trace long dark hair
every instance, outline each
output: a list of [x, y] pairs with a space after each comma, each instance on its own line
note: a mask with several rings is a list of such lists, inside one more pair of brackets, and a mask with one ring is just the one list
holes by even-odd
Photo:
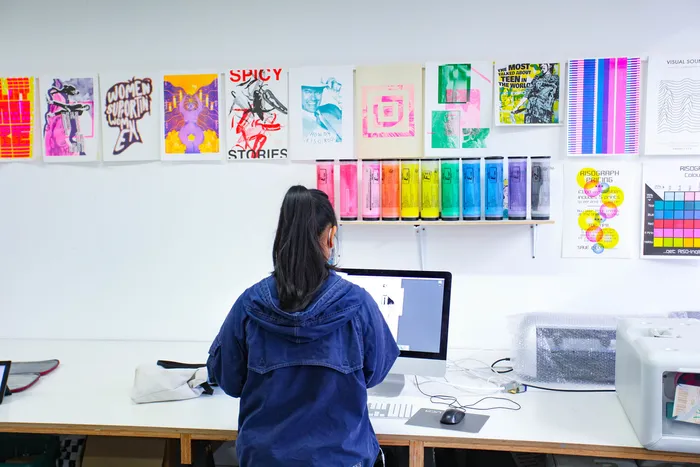
[[328, 276], [330, 267], [321, 245], [321, 234], [329, 227], [337, 227], [337, 222], [334, 210], [327, 195], [322, 191], [301, 186], [293, 186], [287, 192], [282, 203], [273, 249], [274, 274], [281, 308], [290, 312], [303, 310], [312, 300], [315, 294]]

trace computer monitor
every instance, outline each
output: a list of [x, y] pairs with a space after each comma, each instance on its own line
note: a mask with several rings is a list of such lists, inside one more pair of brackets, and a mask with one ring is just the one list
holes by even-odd
[[364, 288], [376, 301], [401, 351], [399, 357], [390, 372], [390, 376], [373, 392], [378, 395], [390, 396], [399, 394], [405, 382], [404, 374], [431, 377], [441, 377], [445, 375], [446, 367], [450, 300], [452, 275], [448, 272], [358, 269], [342, 269], [340, 274], [348, 280]]

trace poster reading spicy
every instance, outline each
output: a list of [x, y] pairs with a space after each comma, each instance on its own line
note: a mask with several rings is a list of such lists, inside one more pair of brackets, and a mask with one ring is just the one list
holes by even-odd
[[226, 93], [228, 160], [281, 159], [287, 158], [288, 146], [288, 77], [287, 70], [282, 68], [266, 68], [262, 69], [230, 69], [226, 78]]

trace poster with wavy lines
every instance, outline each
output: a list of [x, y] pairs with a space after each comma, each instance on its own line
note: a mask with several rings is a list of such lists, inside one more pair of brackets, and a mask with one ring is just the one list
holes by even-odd
[[573, 60], [569, 61], [567, 144], [567, 155], [572, 156], [600, 156], [621, 155], [630, 156], [639, 154], [640, 111], [640, 89], [641, 59], [637, 57], [616, 57]]
[[647, 93], [645, 140], [645, 155], [700, 155], [700, 54], [690, 55], [680, 54], [676, 56], [658, 57], [651, 57], [649, 61]]

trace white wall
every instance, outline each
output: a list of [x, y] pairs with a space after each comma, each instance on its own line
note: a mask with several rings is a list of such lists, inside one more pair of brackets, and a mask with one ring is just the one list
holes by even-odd
[[[291, 183], [314, 184], [314, 166], [273, 163], [208, 164], [54, 165], [12, 163], [0, 165], [0, 337], [140, 338], [210, 340], [238, 293], [271, 270], [271, 245], [281, 196]], [[39, 1], [7, 0], [0, 3], [0, 42], [2, 46], [0, 74], [80, 71], [197, 69], [216, 67], [270, 65], [378, 64], [404, 61], [453, 60], [564, 60], [572, 58], [689, 51], [700, 42], [700, 31], [692, 19], [700, 17], [700, 1], [680, 0], [664, 3], [652, 0], [526, 1], [429, 1], [375, 0], [334, 1], [124, 0], [115, 3], [90, 0]], [[630, 260], [561, 260], [561, 224], [540, 228], [538, 258], [530, 260], [528, 227], [434, 228], [429, 231], [427, 269], [448, 269], [455, 274], [450, 340], [453, 347], [506, 348], [506, 316], [518, 312], [540, 310], [616, 313], [662, 312], [698, 308], [699, 270], [695, 263]], [[346, 229], [343, 236], [343, 265], [358, 267], [414, 268], [418, 266], [414, 233], [410, 227], [354, 227]], [[539, 130], [496, 129], [490, 142], [489, 154], [543, 154], [554, 156], [560, 177], [564, 133], [559, 127]]]

